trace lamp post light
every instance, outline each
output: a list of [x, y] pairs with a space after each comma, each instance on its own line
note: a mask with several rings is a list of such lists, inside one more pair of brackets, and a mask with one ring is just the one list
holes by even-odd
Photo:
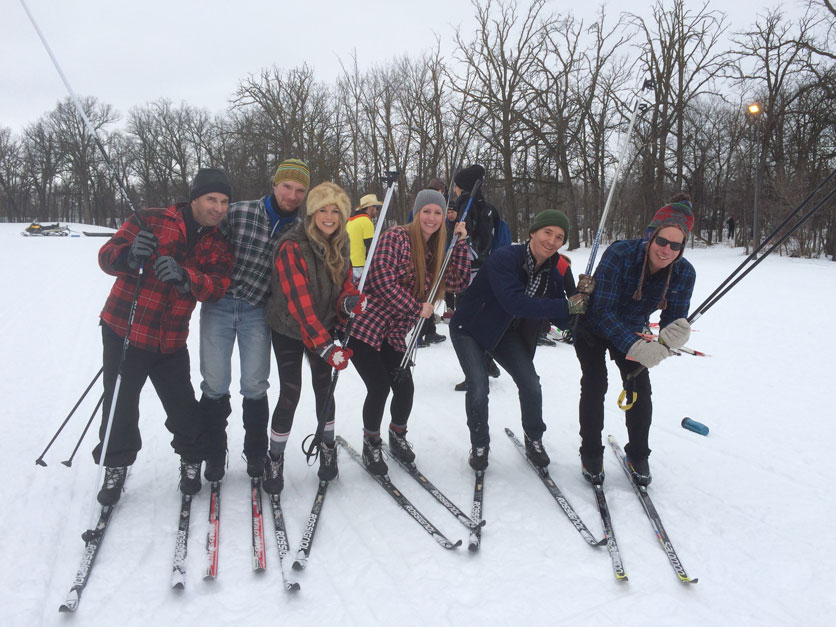
[[[755, 180], [755, 186], [752, 233], [753, 249], [757, 249], [759, 242], [759, 209], [761, 178], [764, 152], [763, 147], [763, 138], [758, 134], [757, 119], [762, 111], [759, 103], [753, 103], [748, 106], [748, 111], [751, 117], [753, 141], [753, 145], [760, 145], [759, 155], [757, 158]], [[748, 246], [746, 252], [748, 253]]]

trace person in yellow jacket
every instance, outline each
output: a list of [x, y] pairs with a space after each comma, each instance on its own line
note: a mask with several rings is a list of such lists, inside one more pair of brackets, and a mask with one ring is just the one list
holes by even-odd
[[375, 230], [374, 221], [383, 205], [374, 194], [367, 194], [361, 198], [360, 205], [355, 211], [354, 215], [349, 219], [346, 228], [350, 238], [350, 256], [355, 281], [359, 281], [365, 264], [367, 255], [373, 239]]

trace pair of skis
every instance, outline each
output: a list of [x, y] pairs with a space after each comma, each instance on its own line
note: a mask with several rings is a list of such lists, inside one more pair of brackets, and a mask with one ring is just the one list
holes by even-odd
[[[252, 527], [252, 567], [255, 572], [263, 572], [266, 568], [266, 555], [261, 478], [251, 478], [250, 487], [250, 499]], [[302, 586], [286, 572], [286, 558], [290, 551], [289, 543], [279, 494], [269, 496], [283, 585], [286, 591], [298, 591]], [[211, 580], [217, 578], [219, 547], [220, 482], [213, 482], [212, 487], [209, 518], [210, 528], [207, 537], [207, 549], [208, 565], [204, 579]], [[321, 512], [329, 482], [319, 481], [313, 505], [300, 546], [292, 565], [293, 570], [299, 571], [305, 568], [311, 549], [313, 539]], [[178, 531], [172, 575], [172, 588], [183, 588], [185, 584], [185, 547], [188, 537], [188, 514], [181, 509], [180, 525]], [[192, 498], [183, 496], [183, 508], [186, 508], [186, 499]]]
[[[614, 531], [612, 521], [602, 485], [592, 485], [605, 536], [601, 541], [596, 540], [571, 506], [550, 476], [547, 469], [536, 466], [526, 457], [528, 462], [541, 479], [558, 504], [587, 543], [594, 547], [606, 544], [615, 578], [620, 582], [628, 581]], [[623, 452], [613, 436], [609, 436], [609, 441], [622, 467], [641, 502], [666, 555], [678, 578], [683, 583], [697, 583], [698, 579], [689, 577], [676, 553], [645, 486], [639, 486], [633, 481]], [[525, 450], [523, 445], [510, 429], [505, 428], [506, 434], [525, 457]]]
[[[414, 506], [407, 498], [392, 482], [388, 475], [378, 475], [371, 472], [363, 462], [360, 454], [341, 436], [337, 436], [337, 443], [358, 463], [366, 470], [369, 474], [392, 498], [404, 511], [408, 514], [442, 547], [449, 550], [455, 549], [462, 544], [461, 540], [453, 542], [449, 539]], [[462, 524], [471, 531], [471, 537], [478, 534], [485, 522], [480, 516], [481, 512], [474, 511], [479, 517], [469, 517], [437, 488], [417, 467], [414, 463], [405, 462], [392, 455], [391, 458], [396, 460], [406, 471]], [[468, 544], [471, 550], [478, 550], [478, 540], [474, 549], [472, 544]]]

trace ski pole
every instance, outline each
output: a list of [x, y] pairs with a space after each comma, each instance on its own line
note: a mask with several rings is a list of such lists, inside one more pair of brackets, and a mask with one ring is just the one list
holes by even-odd
[[[713, 292], [711, 296], [702, 303], [688, 318], [689, 323], [693, 323], [715, 304], [750, 272], [785, 241], [804, 223], [836, 195], [836, 187], [827, 194], [811, 209], [805, 214], [759, 258], [751, 264], [724, 289], [720, 291], [748, 261], [754, 258], [755, 251]], [[764, 240], [758, 250], [762, 249], [764, 245], [776, 235], [781, 228], [807, 204], [815, 193], [819, 191], [826, 182], [836, 175], [835, 169], [790, 215], [787, 219]], [[640, 374], [646, 367], [640, 366], [634, 371], [628, 374], [626, 378], [630, 381]], [[632, 402], [627, 405], [622, 406], [621, 401], [626, 394], [623, 390], [619, 402], [619, 407], [626, 410], [632, 406]]]
[[[419, 316], [409, 343], [399, 366], [396, 370], [396, 378], [403, 377], [406, 372], [413, 363], [412, 358], [417, 347], [417, 343], [421, 330], [426, 319]], [[455, 232], [452, 239], [446, 251], [444, 260], [430, 292], [427, 302], [433, 301], [443, 279], [448, 265], [452, 256], [453, 250], [459, 239], [459, 235]], [[464, 211], [456, 222], [463, 222], [467, 216], [471, 207], [474, 197], [482, 185], [482, 179], [478, 179], [474, 185]]]
[[820, 208], [830, 200], [836, 193], [836, 188], [834, 188], [790, 229], [769, 248], [766, 253], [756, 260], [721, 292], [712, 300], [704, 302], [689, 318], [689, 322], [695, 321], [700, 317], [717, 302], [759, 264], [775, 250], [785, 241], [805, 222]]
[[[387, 186], [387, 190], [368, 253], [358, 286], [358, 291], [362, 293], [377, 245], [393, 194], [395, 185], [400, 173], [396, 171], [386, 171], [384, 180]], [[309, 463], [317, 458], [326, 419], [332, 403], [340, 371], [334, 368], [321, 415], [317, 418], [317, 427], [315, 433], [309, 435], [303, 440], [302, 449]], [[342, 345], [346, 347], [350, 338], [350, 333], [355, 315], [352, 311], [348, 318], [343, 336]]]
[[[97, 472], [96, 487], [101, 485], [105, 460], [117, 403], [127, 351], [129, 344], [144, 272], [144, 264], [139, 267], [135, 291], [127, 322], [126, 332], [123, 344], [115, 383]], [[22, 6], [27, 14], [70, 95], [75, 106], [83, 120], [88, 131], [94, 139], [119, 187], [140, 228], [145, 228], [145, 224], [128, 197], [126, 188], [117, 175], [115, 168], [109, 158], [95, 130], [83, 110], [74, 92], [24, 0], [20, 0]], [[90, 538], [95, 536], [96, 514], [98, 502], [94, 491], [90, 512], [90, 524], [89, 528], [82, 537]]]
[[104, 394], [102, 394], [91, 414], [89, 419], [76, 444], [69, 458], [61, 462], [64, 466], [71, 467], [72, 465], [72, 461], [89, 429], [94, 418], [103, 402]]
[[[638, 113], [646, 109], [645, 99], [641, 91], [655, 89], [655, 83], [653, 79], [645, 79], [641, 89], [636, 94], [636, 102], [629, 123], [626, 136], [616, 164], [616, 167], [605, 204], [595, 236], [586, 269], [584, 274], [591, 275], [604, 229], [620, 174], [630, 143]], [[574, 315], [572, 322], [572, 342], [573, 344], [580, 315]]]
[[145, 226], [129, 197], [127, 190], [116, 169], [109, 157], [92, 124], [83, 109], [76, 95], [45, 38], [28, 7], [25, 0], [19, 0], [31, 22], [53, 64], [70, 95], [73, 103], [80, 115], [86, 128], [102, 154], [108, 168], [130, 210], [136, 218], [141, 228]]
[[78, 400], [72, 408], [47, 445], [40, 455], [35, 461], [36, 464], [41, 466], [46, 467], [47, 465], [43, 458], [54, 442], [63, 430], [90, 390], [101, 375], [103, 371], [103, 366], [91, 381]]
[[[720, 293], [723, 289], [748, 263], [756, 258], [758, 253], [797, 215], [828, 182], [836, 176], [835, 168], [783, 221], [778, 225], [744, 261], [716, 288], [694, 312], [696, 320], [734, 285]], [[782, 243], [825, 202], [834, 194], [832, 192], [816, 205], [814, 209], [800, 219], [789, 232], [784, 234], [777, 243]], [[776, 248], [774, 246], [759, 259], [765, 258]], [[760, 260], [750, 266], [755, 267]], [[747, 274], [751, 269], [746, 269]]]

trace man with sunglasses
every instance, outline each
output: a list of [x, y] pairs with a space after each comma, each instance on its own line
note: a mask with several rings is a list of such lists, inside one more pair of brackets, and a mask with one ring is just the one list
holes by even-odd
[[[581, 443], [580, 451], [583, 476], [592, 483], [599, 484], [604, 481], [602, 433], [604, 422], [604, 401], [607, 388], [606, 351], [618, 366], [630, 402], [635, 392], [636, 400], [625, 413], [629, 440], [624, 449], [635, 484], [647, 486], [650, 482], [648, 437], [652, 416], [651, 388], [648, 370], [672, 354], [669, 350], [683, 347], [691, 334], [687, 317], [696, 275], [693, 266], [683, 258], [685, 244], [694, 222], [690, 199], [686, 193], [679, 193], [672, 198], [670, 203], [657, 211], [643, 238], [614, 242], [604, 253], [594, 274], [595, 286], [586, 314], [579, 322], [575, 348], [582, 372], [579, 411]], [[638, 335], [649, 329], [649, 317], [656, 309], [661, 310], [659, 341], [648, 341]], [[645, 366], [638, 375], [628, 381], [628, 376], [640, 367]]]

